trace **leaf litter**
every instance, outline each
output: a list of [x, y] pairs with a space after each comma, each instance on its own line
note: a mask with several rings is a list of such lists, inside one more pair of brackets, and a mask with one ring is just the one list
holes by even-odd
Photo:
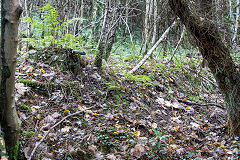
[[[130, 80], [122, 73], [127, 72], [129, 68], [119, 69], [113, 65], [100, 71], [96, 70], [90, 65], [83, 69], [84, 73], [78, 81], [67, 71], [63, 71], [43, 63], [38, 62], [27, 65], [21, 69], [17, 75], [16, 92], [18, 111], [22, 124], [20, 143], [22, 154], [19, 159], [29, 158], [35, 147], [37, 142], [41, 142], [34, 153], [31, 159], [107, 159], [111, 160], [130, 159], [205, 159], [209, 158], [216, 159], [238, 159], [240, 142], [237, 137], [230, 137], [228, 133], [227, 117], [226, 110], [213, 105], [201, 105], [190, 99], [193, 95], [206, 98], [202, 102], [211, 102], [216, 99], [222, 99], [217, 92], [206, 92], [201, 94], [196, 92], [187, 84], [178, 85], [177, 81], [184, 81], [184, 77], [179, 76], [170, 76], [166, 77], [158, 72], [153, 73], [155, 76], [154, 83], [150, 84], [136, 80]], [[147, 75], [153, 71], [150, 67], [148, 68], [142, 68], [138, 71], [137, 75]], [[27, 81], [22, 80], [31, 80], [31, 84]], [[217, 104], [222, 105], [220, 100]], [[58, 125], [55, 124], [61, 121]]]

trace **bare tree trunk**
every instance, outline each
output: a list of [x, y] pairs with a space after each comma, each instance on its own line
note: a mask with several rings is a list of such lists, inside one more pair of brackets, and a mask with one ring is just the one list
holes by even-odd
[[18, 42], [18, 25], [20, 16], [23, 10], [19, 4], [18, 0], [2, 0], [1, 9], [1, 56], [0, 67], [1, 65], [0, 80], [0, 107], [1, 105], [0, 111], [1, 125], [3, 128], [4, 136], [6, 144], [6, 147], [8, 154], [10, 160], [17, 160], [18, 150], [19, 144], [20, 122], [16, 110], [14, 96], [15, 73], [16, 67], [17, 44]]
[[79, 23], [79, 27], [78, 30], [79, 28], [79, 33], [83, 32], [82, 31], [82, 26], [83, 20], [84, 14], [83, 16], [84, 12], [84, 2], [85, 1], [81, 0], [80, 14], [81, 21], [80, 19]]
[[101, 31], [100, 41], [98, 47], [98, 52], [95, 59], [95, 63], [94, 61], [96, 67], [101, 68], [102, 64], [102, 59], [103, 61], [105, 47], [104, 45], [106, 44], [107, 38], [107, 30], [108, 26], [107, 28], [109, 22], [107, 22], [111, 20], [110, 12], [111, 4], [111, 0], [107, 0], [105, 5], [105, 9], [104, 18]]
[[[27, 0], [24, 0], [25, 16], [28, 20], [28, 18], [29, 17], [28, 14], [28, 9], [27, 4]], [[30, 26], [28, 21], [29, 20], [26, 21], [27, 27], [27, 35], [25, 36], [30, 36]]]
[[144, 42], [143, 53], [146, 54], [148, 49], [148, 44], [150, 40], [151, 34], [151, 20], [153, 8], [153, 0], [146, 0], [146, 6], [145, 21], [144, 37]]
[[[234, 35], [232, 41], [234, 44], [237, 38], [238, 32], [239, 22], [238, 24], [239, 18], [239, 5], [236, 9], [236, 16], [234, 30]], [[239, 4], [239, 0], [236, 0], [237, 6]]]
[[93, 4], [92, 8], [93, 6], [92, 13], [92, 22], [91, 26], [92, 30], [92, 36], [95, 40], [97, 36], [96, 35], [96, 25], [97, 15], [98, 7], [96, 2], [94, 1], [96, 0], [92, 0], [92, 6]]
[[224, 97], [226, 107], [227, 107], [229, 118], [229, 124], [231, 133], [237, 136], [240, 136], [240, 78], [240, 74], [239, 69], [233, 61], [230, 55], [230, 51], [229, 50], [222, 41], [217, 26], [209, 21], [201, 21], [200, 17], [198, 17], [190, 12], [190, 10], [186, 3], [181, 0], [169, 0], [169, 4], [174, 13], [179, 17], [182, 22], [193, 36], [197, 42], [197, 44], [203, 57], [208, 63], [208, 67], [209, 67], [217, 82], [218, 86]]
[[[101, 68], [103, 59], [107, 60], [109, 56], [113, 45], [115, 41], [117, 25], [119, 20], [119, 9], [116, 9], [116, 0], [107, 0], [105, 8], [104, 19], [102, 26], [101, 34], [98, 49], [99, 50], [97, 54], [94, 62], [96, 67]], [[118, 6], [120, 6], [120, 0]]]
[[[151, 42], [152, 46], [155, 44], [157, 35], [157, 31], [158, 17], [158, 7], [157, 0], [153, 0], [153, 7], [154, 5], [153, 10], [154, 10], [153, 13], [153, 32], [152, 41]], [[161, 4], [161, 1], [160, 2]]]
[[[79, 5], [79, 1], [81, 0], [75, 0], [75, 4], [74, 9], [73, 18], [76, 18], [77, 16], [77, 12]], [[72, 34], [74, 35], [78, 34], [76, 32], [77, 27], [77, 23], [79, 22], [74, 22], [73, 25]]]
[[229, 0], [229, 16], [231, 20], [232, 18], [232, 0]]
[[130, 4], [129, 6], [130, 0], [126, 0], [126, 10], [125, 14], [126, 18], [125, 17], [126, 28], [123, 35], [126, 36], [126, 32], [127, 34], [129, 27], [128, 29], [128, 25], [129, 21], [128, 23], [129, 19], [129, 12]]

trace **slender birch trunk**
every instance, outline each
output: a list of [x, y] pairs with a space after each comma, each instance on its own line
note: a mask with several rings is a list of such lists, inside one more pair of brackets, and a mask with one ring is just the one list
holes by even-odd
[[147, 52], [148, 44], [148, 40], [150, 35], [149, 34], [149, 16], [148, 16], [150, 13], [150, 1], [152, 0], [146, 0], [146, 10], [145, 8], [146, 12], [145, 15], [144, 30], [144, 40], [143, 53], [145, 54]]
[[18, 0], [2, 0], [1, 9], [1, 57], [0, 64], [1, 68], [0, 73], [0, 91], [1, 89], [0, 96], [0, 109], [1, 127], [3, 128], [5, 143], [6, 141], [6, 147], [8, 154], [10, 160], [17, 160], [18, 154], [19, 143], [20, 125], [21, 123], [18, 117], [16, 110], [14, 96], [15, 79], [16, 61], [17, 49], [18, 37], [17, 39], [18, 33], [18, 25], [20, 16], [23, 10], [19, 4]]
[[[236, 16], [234, 28], [234, 33], [232, 41], [234, 43], [236, 43], [237, 35], [238, 35], [238, 31], [239, 23], [238, 24], [239, 16], [239, 5], [236, 9]], [[239, 4], [239, 0], [236, 0], [237, 6]]]
[[96, 26], [94, 25], [96, 25], [97, 11], [98, 10], [97, 5], [95, 1], [96, 0], [92, 0], [93, 7], [92, 18], [92, 26], [91, 24], [92, 30], [92, 37], [96, 38]]
[[80, 18], [81, 18], [79, 22], [79, 23], [78, 27], [79, 26], [78, 30], [79, 28], [79, 33], [83, 32], [82, 31], [82, 27], [83, 19], [84, 15], [83, 17], [84, 11], [84, 2], [85, 1], [81, 0], [80, 14]]
[[152, 47], [154, 45], [156, 41], [157, 31], [158, 16], [158, 10], [157, 6], [158, 6], [157, 0], [154, 0], [153, 3], [153, 7], [154, 5], [153, 10], [154, 10], [153, 13], [153, 31], [152, 42], [151, 40]]
[[[120, 13], [119, 12], [120, 10], [115, 8], [116, 6], [116, 0], [107, 0], [106, 4], [105, 5], [105, 9], [104, 18], [101, 31], [100, 41], [98, 46], [98, 50], [99, 50], [96, 56], [95, 61], [94, 63], [96, 67], [101, 68], [102, 64], [102, 60], [105, 59], [107, 62], [107, 60], [109, 56], [113, 45], [115, 41], [117, 25], [120, 18], [119, 17]], [[121, 4], [120, 0], [118, 6], [122, 5]]]

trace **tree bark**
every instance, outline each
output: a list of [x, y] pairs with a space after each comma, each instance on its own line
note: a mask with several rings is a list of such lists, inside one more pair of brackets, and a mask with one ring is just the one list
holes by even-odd
[[16, 62], [17, 49], [18, 37], [17, 39], [18, 33], [18, 25], [20, 16], [23, 11], [19, 4], [18, 0], [2, 0], [1, 9], [1, 54], [0, 67], [1, 65], [0, 74], [0, 111], [1, 125], [3, 128], [4, 136], [6, 144], [6, 147], [8, 154], [10, 160], [17, 160], [18, 148], [19, 144], [20, 122], [16, 110], [14, 96], [14, 89]]
[[[107, 62], [107, 60], [110, 55], [111, 50], [113, 45], [115, 41], [117, 25], [119, 20], [120, 13], [120, 9], [117, 9], [116, 6], [117, 3], [116, 0], [107, 0], [105, 7], [105, 10], [103, 23], [101, 31], [100, 41], [98, 46], [98, 50], [99, 50], [96, 56], [95, 61], [94, 63], [96, 67], [101, 68], [102, 64], [102, 60], [105, 59]], [[117, 1], [119, 2], [118, 5], [119, 6], [121, 5], [121, 1]]]
[[92, 23], [91, 21], [92, 25], [91, 23], [92, 32], [92, 36], [95, 40], [96, 36], [96, 28], [95, 24], [96, 26], [97, 13], [98, 9], [97, 4], [95, 1], [96, 0], [92, 0], [92, 6], [93, 4], [92, 9], [93, 7], [92, 12]]
[[233, 135], [240, 136], [240, 76], [240, 72], [236, 65], [231, 58], [229, 49], [225, 45], [221, 39], [217, 26], [213, 22], [206, 20], [201, 21], [200, 17], [191, 13], [189, 8], [186, 3], [181, 0], [169, 0], [169, 4], [174, 13], [179, 17], [181, 21], [186, 27], [191, 34], [192, 34], [196, 41], [201, 53], [203, 57], [208, 63], [208, 67], [209, 67], [217, 82], [218, 86], [224, 97], [226, 107], [227, 107], [229, 118], [229, 122], [230, 130]]
[[[238, 32], [239, 22], [238, 24], [239, 18], [239, 5], [236, 9], [236, 16], [234, 28], [234, 35], [232, 41], [233, 43], [237, 43], [235, 42], [237, 38]], [[239, 0], [236, 0], [237, 6], [239, 4]]]
[[[155, 44], [157, 36], [157, 31], [158, 17], [158, 5], [157, 0], [153, 0], [153, 11], [154, 9], [153, 14], [153, 33], [152, 37], [151, 46], [153, 46]], [[161, 1], [160, 2], [161, 4]]]

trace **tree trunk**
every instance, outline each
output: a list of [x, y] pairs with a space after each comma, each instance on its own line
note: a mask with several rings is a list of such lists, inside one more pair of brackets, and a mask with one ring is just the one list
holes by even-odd
[[144, 33], [144, 44], [143, 51], [144, 55], [147, 53], [148, 49], [148, 45], [150, 40], [151, 34], [151, 22], [153, 7], [153, 0], [146, 0], [146, 6], [145, 21], [144, 26], [145, 24]]
[[[157, 35], [157, 31], [158, 17], [158, 5], [157, 0], [153, 0], [153, 11], [154, 9], [153, 14], [153, 32], [151, 44], [151, 47], [155, 44]], [[161, 4], [161, 1], [160, 2]]]
[[81, 0], [80, 14], [81, 21], [80, 19], [78, 26], [79, 24], [79, 28], [77, 29], [79, 29], [79, 33], [83, 32], [82, 31], [82, 26], [83, 20], [84, 14], [83, 16], [84, 12], [84, 2], [85, 1]]
[[[238, 20], [239, 22], [239, 6], [236, 8], [236, 16], [234, 28], [234, 35], [232, 41], [234, 43], [238, 42], [236, 41], [238, 33], [238, 29], [239, 25]], [[240, 0], [236, 0], [237, 5], [239, 5], [239, 1]]]
[[17, 114], [15, 105], [14, 94], [14, 89], [16, 62], [17, 47], [18, 37], [17, 39], [18, 33], [18, 25], [20, 16], [22, 12], [22, 9], [19, 4], [18, 0], [2, 0], [1, 9], [1, 56], [0, 64], [1, 68], [0, 77], [0, 111], [1, 125], [3, 128], [4, 136], [6, 144], [6, 147], [8, 154], [10, 160], [17, 160], [19, 141], [20, 125], [20, 121]]
[[92, 6], [93, 4], [92, 9], [93, 7], [92, 12], [92, 23], [91, 21], [92, 25], [91, 23], [92, 32], [92, 36], [95, 40], [96, 36], [96, 28], [95, 24], [96, 26], [97, 12], [98, 10], [97, 5], [95, 1], [96, 0], [92, 0]]
[[230, 51], [229, 50], [222, 41], [218, 30], [217, 26], [210, 21], [206, 20], [201, 21], [200, 17], [196, 16], [191, 13], [189, 8], [186, 3], [181, 0], [169, 0], [169, 4], [175, 15], [177, 15], [188, 30], [194, 37], [197, 42], [197, 44], [203, 57], [208, 63], [208, 67], [209, 67], [217, 82], [218, 86], [224, 97], [226, 107], [227, 107], [229, 118], [229, 124], [231, 133], [237, 136], [240, 136], [240, 77], [240, 73], [239, 68], [237, 68], [232, 59], [230, 55]]
[[[107, 62], [107, 60], [109, 56], [113, 45], [115, 41], [117, 25], [119, 20], [119, 9], [116, 9], [116, 0], [107, 0], [105, 8], [104, 18], [102, 26], [100, 40], [98, 48], [98, 52], [96, 56], [95, 61], [94, 63], [96, 67], [101, 68], [102, 65], [102, 61], [104, 58]], [[118, 6], [120, 6], [120, 0]]]

